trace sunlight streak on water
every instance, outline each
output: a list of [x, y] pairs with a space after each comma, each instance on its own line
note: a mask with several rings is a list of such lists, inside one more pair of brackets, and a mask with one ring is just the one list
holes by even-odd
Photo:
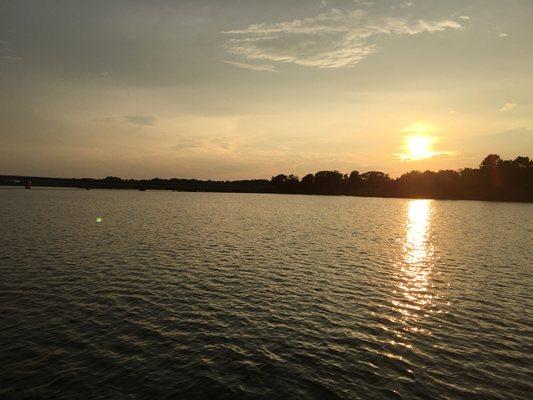
[[417, 267], [422, 267], [427, 263], [431, 256], [430, 247], [428, 244], [428, 230], [430, 222], [431, 200], [414, 200], [409, 202], [408, 206], [408, 210], [406, 218], [406, 235], [404, 245], [405, 263], [411, 268], [409, 272], [417, 272]]
[[401, 294], [402, 300], [392, 300], [396, 310], [401, 314], [403, 323], [409, 324], [408, 330], [415, 332], [422, 332], [419, 328], [410, 324], [418, 321], [422, 316], [426, 316], [431, 311], [433, 296], [430, 282], [434, 264], [434, 249], [430, 239], [432, 204], [431, 200], [413, 200], [408, 203], [405, 219], [405, 234], [402, 245], [403, 257], [398, 266], [397, 281], [397, 292]]

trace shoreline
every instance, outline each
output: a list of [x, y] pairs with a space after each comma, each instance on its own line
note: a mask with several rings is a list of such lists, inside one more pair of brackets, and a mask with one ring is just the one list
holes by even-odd
[[[324, 193], [288, 192], [281, 191], [277, 191], [273, 188], [256, 187], [240, 188], [239, 189], [226, 187], [210, 187], [206, 186], [200, 187], [142, 187], [120, 186], [116, 185], [112, 186], [103, 186], [87, 187], [64, 185], [32, 185], [31, 190], [76, 190], [81, 191], [104, 190], [108, 190], [154, 192], [175, 192], [198, 193], [229, 193], [252, 194], [271, 194], [286, 195], [317, 196], [373, 198], [392, 199], [425, 200], [456, 201], [475, 201], [495, 203], [499, 202], [504, 203], [513, 203], [532, 204], [533, 200], [521, 199], [475, 198], [455, 197], [419, 196], [372, 194], [368, 194]], [[29, 190], [20, 184], [7, 185], [0, 183], [0, 189], [10, 189]]]

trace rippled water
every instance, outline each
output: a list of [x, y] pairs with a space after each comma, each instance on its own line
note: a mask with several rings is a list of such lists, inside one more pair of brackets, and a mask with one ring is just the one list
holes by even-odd
[[0, 189], [0, 321], [0, 398], [59, 398], [144, 399], [177, 398], [344, 399], [533, 398], [533, 205], [524, 204], [312, 196], [152, 192]]

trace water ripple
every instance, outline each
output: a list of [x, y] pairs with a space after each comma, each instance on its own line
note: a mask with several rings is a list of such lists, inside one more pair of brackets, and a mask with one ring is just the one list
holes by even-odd
[[[0, 397], [10, 399], [52, 398], [139, 399], [166, 398], [333, 399], [424, 399], [431, 398], [528, 399], [533, 391], [533, 307], [531, 242], [532, 205], [310, 196], [99, 191], [0, 190], [2, 245], [0, 256], [0, 348], [3, 361], [0, 367]], [[102, 224], [94, 224], [94, 215], [103, 216]]]

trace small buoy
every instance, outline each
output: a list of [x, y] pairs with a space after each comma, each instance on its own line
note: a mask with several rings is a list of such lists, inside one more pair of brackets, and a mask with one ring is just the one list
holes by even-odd
[[102, 218], [101, 217], [97, 217], [96, 220], [97, 223], [101, 223], [102, 222]]

